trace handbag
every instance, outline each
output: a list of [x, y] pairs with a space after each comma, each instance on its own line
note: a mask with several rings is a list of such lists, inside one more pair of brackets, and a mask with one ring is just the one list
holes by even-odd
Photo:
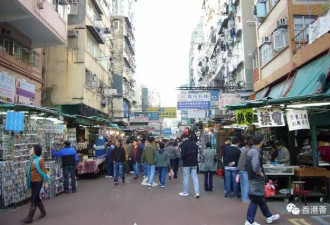
[[201, 162], [202, 163], [198, 163], [199, 171], [204, 172], [206, 168], [205, 167], [205, 163]]
[[261, 197], [265, 195], [265, 184], [263, 178], [261, 181], [261, 179], [259, 180], [250, 180], [249, 183], [249, 192], [248, 190], [249, 195], [251, 195]]

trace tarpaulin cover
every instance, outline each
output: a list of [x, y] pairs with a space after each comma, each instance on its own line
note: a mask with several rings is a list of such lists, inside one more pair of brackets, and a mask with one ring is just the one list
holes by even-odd
[[269, 89], [269, 87], [267, 87], [263, 89], [255, 94], [255, 100], [259, 100], [265, 97]]
[[299, 69], [295, 80], [290, 91], [289, 92], [286, 97], [291, 97], [309, 95], [316, 93], [322, 86], [320, 80], [320, 76], [325, 73], [329, 70], [330, 62], [330, 57], [326, 57], [328, 56], [326, 54], [318, 59]]
[[283, 97], [286, 92], [287, 94], [287, 91], [294, 78], [294, 76], [293, 76], [288, 79], [283, 81], [278, 84], [274, 85], [271, 89], [267, 97], [269, 97], [273, 99], [275, 99]]

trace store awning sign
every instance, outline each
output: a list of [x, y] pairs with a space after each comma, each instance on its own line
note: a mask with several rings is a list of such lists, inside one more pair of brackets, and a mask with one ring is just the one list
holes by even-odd
[[147, 112], [157, 112], [159, 114], [159, 118], [161, 119], [168, 118], [177, 118], [177, 108], [175, 107], [148, 107], [147, 110]]
[[133, 123], [148, 123], [148, 121], [149, 117], [147, 113], [142, 113], [134, 112], [136, 113], [131, 113], [130, 116], [130, 122]]
[[226, 105], [232, 105], [240, 103], [243, 101], [242, 98], [238, 95], [234, 93], [221, 93], [219, 97], [219, 109], [222, 110], [227, 110], [226, 107]]
[[190, 109], [192, 110], [188, 110], [188, 118], [191, 118], [198, 119], [198, 118], [202, 119], [206, 118], [206, 111], [204, 110], [200, 110]]
[[0, 73], [0, 100], [7, 102], [14, 103], [15, 95], [15, 79], [14, 77], [1, 72]]
[[210, 109], [210, 101], [206, 102], [202, 101], [200, 102], [179, 102], [177, 103], [177, 107], [179, 110], [190, 109]]
[[192, 109], [210, 109], [211, 107], [211, 95], [209, 91], [208, 92], [202, 91], [190, 91], [188, 92], [183, 92], [178, 94], [177, 99], [177, 107], [179, 110]]
[[159, 113], [157, 112], [150, 112], [148, 113], [149, 119], [149, 121], [159, 121]]
[[33, 105], [34, 105], [35, 99], [35, 85], [19, 79], [18, 81], [17, 79], [17, 87], [16, 92], [17, 96], [16, 101], [18, 104]]
[[283, 112], [280, 108], [258, 108], [257, 111], [258, 119], [259, 123], [259, 127], [278, 127], [285, 126], [285, 124]]
[[308, 113], [307, 110], [287, 110], [286, 112], [286, 116], [289, 128], [289, 131], [295, 130], [306, 129], [310, 129], [310, 125], [308, 117]]
[[254, 120], [253, 109], [244, 109], [240, 110], [236, 110], [236, 115], [237, 125], [250, 125], [254, 123]]

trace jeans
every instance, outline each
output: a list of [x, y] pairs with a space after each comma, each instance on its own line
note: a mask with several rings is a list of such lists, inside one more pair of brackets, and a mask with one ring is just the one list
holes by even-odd
[[213, 189], [213, 172], [209, 171], [205, 171], [204, 174], [204, 187], [205, 191], [212, 191]]
[[37, 206], [38, 202], [41, 201], [40, 196], [40, 191], [43, 185], [43, 181], [39, 181], [41, 182], [31, 182], [31, 205], [36, 206]]
[[148, 178], [149, 186], [152, 186], [154, 178], [155, 172], [155, 165], [147, 165], [148, 171]]
[[199, 186], [197, 172], [197, 166], [193, 166], [195, 167], [183, 167], [183, 193], [189, 193], [189, 175], [191, 174], [193, 181], [194, 188], [196, 196], [198, 194], [199, 196]]
[[231, 194], [232, 184], [233, 186], [234, 195], [237, 199], [238, 197], [238, 183], [236, 181], [237, 170], [235, 170], [225, 169], [225, 177], [226, 195], [227, 199], [229, 197], [231, 197]]
[[143, 165], [143, 174], [144, 176], [148, 176], [148, 166], [145, 162]]
[[76, 184], [75, 169], [75, 165], [64, 165], [63, 168], [64, 184], [64, 190], [67, 191], [69, 190], [69, 176], [70, 174], [71, 182], [71, 186], [72, 190], [76, 190]]
[[138, 162], [134, 162], [133, 165], [134, 173], [134, 177], [138, 177], [139, 173], [140, 163]]
[[239, 171], [240, 181], [241, 192], [242, 202], [248, 202], [249, 200], [248, 193], [249, 185], [248, 176], [248, 172], [246, 171]]
[[174, 178], [177, 178], [178, 169], [179, 165], [179, 158], [174, 158], [176, 159], [170, 159], [171, 169], [173, 170], [174, 174]]
[[250, 203], [247, 214], [247, 216], [246, 218], [249, 223], [254, 223], [254, 219], [257, 211], [258, 206], [259, 206], [263, 214], [266, 218], [271, 217], [272, 215], [269, 210], [268, 208], [265, 200], [257, 201], [251, 200]]
[[168, 170], [168, 167], [158, 167], [158, 171], [159, 181], [161, 186], [165, 186], [166, 175]]
[[125, 181], [125, 175], [123, 171], [123, 163], [119, 162], [115, 162], [114, 165], [114, 182], [117, 183], [118, 183], [118, 172], [123, 181]]
[[106, 162], [106, 164], [105, 164], [107, 176], [113, 176], [113, 163], [111, 162]]

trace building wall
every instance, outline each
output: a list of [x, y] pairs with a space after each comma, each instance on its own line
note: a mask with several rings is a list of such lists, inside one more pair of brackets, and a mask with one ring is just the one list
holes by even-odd
[[[291, 0], [280, 0], [275, 6], [265, 19], [265, 20], [257, 29], [257, 42], [259, 47], [261, 46], [263, 37], [271, 35], [276, 27], [277, 20], [286, 17], [288, 18], [288, 46], [283, 49], [268, 62], [265, 65], [260, 67], [260, 76], [258, 81], [254, 83], [254, 91], [257, 92], [267, 86], [281, 79], [293, 70], [301, 66], [313, 58], [330, 48], [330, 35], [326, 34], [314, 43], [303, 48], [301, 51], [295, 52], [294, 29], [294, 15], [309, 15], [309, 11], [314, 16], [320, 15], [330, 4], [326, 1], [310, 2], [309, 8], [306, 2]], [[261, 59], [260, 52], [259, 50], [259, 59]]]

